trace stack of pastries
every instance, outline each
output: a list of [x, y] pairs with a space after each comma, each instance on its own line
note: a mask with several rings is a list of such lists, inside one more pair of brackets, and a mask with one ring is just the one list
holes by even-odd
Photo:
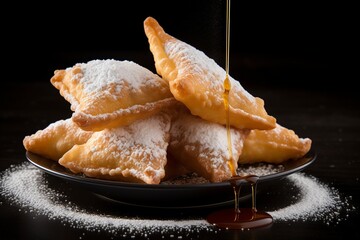
[[148, 17], [144, 22], [144, 29], [154, 58], [157, 74], [131, 61], [120, 61], [112, 59], [100, 60], [92, 60], [86, 63], [80, 63], [66, 69], [56, 70], [50, 82], [71, 105], [72, 116], [65, 120], [60, 120], [33, 134], [24, 138], [23, 143], [26, 150], [56, 161], [73, 172], [96, 178], [152, 184], [158, 184], [165, 180], [191, 172], [194, 172], [212, 182], [226, 181], [232, 177], [229, 161], [236, 167], [244, 163], [267, 162], [277, 164], [304, 156], [311, 149], [311, 140], [307, 138], [299, 138], [293, 131], [278, 124], [275, 118], [267, 114], [262, 99], [254, 97], [243, 88], [238, 81], [230, 77], [231, 85], [229, 96], [229, 116], [231, 127], [232, 152], [233, 158], [229, 157], [225, 111], [223, 100], [225, 71], [203, 52], [180, 40], [166, 33], [154, 18]]

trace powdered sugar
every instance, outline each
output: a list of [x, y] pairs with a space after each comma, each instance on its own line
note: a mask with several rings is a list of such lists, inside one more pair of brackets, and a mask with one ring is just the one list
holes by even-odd
[[299, 173], [288, 177], [288, 178], [300, 191], [300, 199], [296, 203], [281, 209], [268, 213], [273, 216], [274, 219], [281, 220], [293, 220], [293, 219], [305, 221], [315, 220], [320, 220], [324, 221], [328, 224], [332, 221], [341, 221], [340, 216], [341, 209], [344, 209], [348, 211], [354, 208], [350, 206], [348, 198], [341, 199], [339, 192], [335, 189], [320, 183], [316, 178], [307, 176], [303, 174]]
[[73, 76], [73, 81], [80, 81], [84, 88], [84, 92], [94, 94], [99, 94], [104, 91], [108, 91], [111, 84], [114, 84], [115, 88], [115, 94], [120, 92], [125, 87], [129, 87], [131, 91], [141, 91], [141, 88], [147, 85], [151, 84], [160, 86], [161, 78], [147, 69], [131, 61], [123, 60], [125, 61], [119, 61], [111, 59], [105, 60], [93, 60], [86, 63], [80, 63], [76, 65], [80, 67], [82, 71]]
[[[172, 123], [171, 130], [171, 140], [170, 145], [176, 145], [180, 142], [185, 145], [186, 150], [191, 151], [191, 148], [197, 147], [200, 155], [196, 157], [209, 159], [213, 169], [217, 169], [220, 166], [226, 164], [224, 160], [229, 159], [227, 136], [226, 128], [219, 124], [206, 121], [198, 117], [188, 114], [182, 114]], [[231, 129], [232, 146], [234, 159], [238, 158], [243, 145], [242, 131]]]
[[[78, 228], [82, 228], [91, 231], [105, 231], [122, 236], [135, 236], [137, 235], [148, 236], [154, 233], [172, 233], [176, 231], [179, 233], [198, 231], [210, 231], [216, 233], [218, 230], [206, 222], [203, 218], [182, 220], [171, 220], [173, 219], [162, 220], [131, 218], [90, 213], [82, 209], [68, 201], [66, 201], [66, 195], [48, 187], [42, 171], [33, 166], [28, 163], [23, 164], [11, 167], [1, 174], [0, 194], [9, 200], [30, 212], [48, 216], [49, 219], [58, 219], [68, 223], [71, 227]], [[300, 189], [301, 196], [297, 202], [287, 207], [269, 212], [274, 218], [275, 222], [280, 221], [298, 220], [309, 221], [323, 221], [328, 224], [335, 220], [340, 221], [346, 219], [339, 217], [340, 210], [350, 211], [354, 209], [350, 204], [348, 199], [341, 197], [338, 191], [323, 184], [313, 177], [297, 173], [287, 178], [294, 184], [294, 187]], [[65, 203], [63, 203], [58, 199], [65, 199]], [[180, 234], [178, 238], [183, 237]]]
[[26, 149], [27, 150], [32, 152], [54, 160], [58, 160], [63, 154], [69, 150], [76, 144], [83, 144], [92, 136], [93, 132], [89, 131], [85, 131], [80, 128], [73, 122], [71, 118], [64, 120], [59, 120], [51, 124], [44, 129], [43, 130], [39, 130], [34, 134], [24, 137], [23, 144]]
[[69, 118], [64, 120], [59, 120], [55, 122], [50, 124], [43, 130], [39, 130], [34, 134], [30, 136], [26, 136], [25, 139], [33, 140], [36, 139], [36, 140], [46, 138], [51, 139], [49, 138], [54, 137], [54, 134], [57, 133], [61, 134], [61, 139], [62, 139], [64, 143], [64, 144], [67, 142], [71, 143], [69, 145], [77, 144], [78, 142], [82, 142], [81, 139], [89, 139], [93, 132], [89, 131], [85, 131], [80, 128], [73, 122], [71, 118]]
[[[165, 44], [165, 50], [169, 56], [170, 59], [178, 58], [180, 60], [174, 62], [178, 64], [177, 68], [179, 76], [187, 72], [198, 74], [200, 76], [197, 80], [202, 81], [202, 84], [207, 90], [203, 92], [211, 98], [214, 97], [214, 93], [219, 93], [215, 95], [217, 104], [222, 104], [222, 94], [224, 90], [223, 86], [223, 82], [225, 78], [226, 74], [225, 70], [218, 65], [214, 60], [210, 58], [203, 52], [184, 42], [178, 40], [176, 41], [167, 41]], [[233, 92], [241, 92], [246, 95], [247, 99], [252, 101], [251, 104], [255, 103], [254, 97], [245, 90], [238, 81], [230, 77], [231, 85]], [[243, 97], [236, 100], [239, 101], [244, 101]]]
[[[138, 156], [142, 154], [147, 149], [151, 150], [151, 154], [149, 154], [153, 160], [161, 157], [166, 156], [167, 141], [166, 137], [169, 131], [170, 127], [170, 122], [168, 116], [163, 115], [156, 115], [149, 118], [143, 120], [139, 120], [132, 124], [127, 126], [118, 128], [111, 129], [105, 129], [104, 132], [94, 133], [101, 135], [101, 139], [105, 139], [110, 146], [115, 146], [119, 153], [124, 154], [124, 149], [129, 149], [129, 152], [124, 155], [131, 155]], [[98, 142], [99, 138], [93, 139], [94, 143]], [[139, 150], [132, 147], [133, 146], [139, 146]], [[121, 158], [121, 156], [115, 156], [115, 158]]]
[[164, 167], [166, 164], [166, 159], [170, 125], [170, 117], [166, 114], [159, 114], [137, 121], [127, 126], [103, 130], [98, 132], [94, 132], [90, 139], [83, 145], [75, 146], [60, 159], [59, 163], [75, 172], [82, 172], [88, 176], [108, 175], [113, 176], [133, 177], [144, 182], [152, 184], [159, 183], [161, 179], [165, 174]]
[[246, 165], [246, 167], [239, 165], [239, 166], [237, 170], [237, 174], [241, 176], [251, 175], [255, 175], [260, 177], [263, 176], [280, 172], [284, 170], [284, 166], [280, 164], [279, 165], [267, 164], [263, 163], [259, 163], [255, 165]]
[[17, 203], [22, 207], [29, 208], [30, 212], [35, 212], [39, 214], [46, 215], [51, 219], [59, 219], [70, 223], [71, 226], [78, 228], [83, 228], [90, 230], [99, 228], [107, 231], [114, 232], [122, 231], [128, 233], [138, 234], [143, 230], [149, 229], [162, 231], [167, 229], [190, 228], [195, 226], [199, 228], [208, 227], [208, 223], [203, 219], [183, 220], [185, 221], [167, 220], [137, 219], [121, 218], [113, 216], [89, 213], [80, 209], [70, 202], [61, 205], [58, 201], [59, 198], [67, 198], [63, 194], [47, 187], [46, 181], [43, 177], [42, 172], [33, 166], [26, 163], [21, 165], [12, 167], [3, 174], [1, 184], [1, 194]]

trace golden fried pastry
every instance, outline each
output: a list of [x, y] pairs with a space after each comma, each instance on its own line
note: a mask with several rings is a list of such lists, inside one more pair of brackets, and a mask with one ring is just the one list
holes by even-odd
[[[186, 105], [190, 110], [193, 115], [197, 115], [206, 120], [222, 124], [226, 124], [225, 111], [223, 101], [223, 95], [224, 91], [223, 82], [227, 73], [216, 62], [207, 56], [201, 51], [184, 42], [181, 41], [166, 33], [156, 20], [149, 16], [144, 22], [144, 29], [150, 45], [150, 49], [154, 57], [156, 70], [162, 77], [169, 81], [170, 89], [175, 98]], [[231, 85], [231, 90], [229, 96], [229, 100], [230, 122], [232, 126], [241, 129], [271, 129], [275, 127], [276, 119], [268, 115], [264, 107], [264, 102], [261, 98], [254, 97], [243, 88], [239, 82], [230, 77]]]
[[247, 163], [266, 162], [271, 163], [278, 164], [290, 159], [295, 159], [303, 156], [310, 150], [312, 142], [310, 138], [300, 138], [296, 135], [294, 131], [277, 124], [275, 129], [269, 130], [252, 130], [246, 139], [244, 143], [243, 151], [239, 158], [239, 163]]
[[84, 144], [80, 145], [76, 145], [63, 156], [58, 162], [75, 173], [83, 173], [87, 176], [104, 179], [118, 180], [130, 182], [144, 182], [150, 184], [158, 184], [165, 175], [164, 168], [167, 162], [167, 149], [169, 137], [170, 123], [170, 117], [166, 114], [158, 114], [149, 118], [136, 121], [130, 125], [116, 128], [102, 130], [94, 133], [90, 139]]
[[92, 136], [93, 132], [89, 131], [85, 131], [81, 129], [69, 118], [65, 120], [60, 120], [56, 122], [51, 124], [43, 130], [39, 130], [34, 134], [24, 137], [23, 144], [26, 150], [40, 155], [53, 160], [58, 160], [69, 150], [75, 145], [84, 143]]
[[[232, 176], [232, 172], [229, 166], [228, 162], [230, 158], [228, 150], [227, 133], [227, 129], [222, 125], [204, 120], [199, 117], [192, 115], [187, 111], [179, 113], [177, 117], [173, 120], [170, 132], [171, 138], [168, 151], [172, 154], [173, 157], [188, 169], [209, 180], [212, 182], [219, 182], [230, 179]], [[237, 158], [241, 155], [244, 139], [249, 131], [245, 130], [240, 130], [232, 128], [231, 130], [233, 157], [234, 158], [232, 163], [235, 168], [237, 168]]]
[[86, 63], [77, 64], [71, 68], [63, 70], [57, 70], [51, 79], [51, 83], [57, 88], [65, 99], [71, 103], [71, 108], [74, 112], [72, 117], [74, 122], [78, 124], [82, 129], [97, 131], [107, 128], [122, 126], [127, 125], [137, 120], [146, 118], [158, 112], [165, 107], [169, 106], [175, 101], [169, 89], [168, 83], [157, 75], [145, 68], [131, 61], [120, 61], [110, 59], [106, 60], [93, 60]]

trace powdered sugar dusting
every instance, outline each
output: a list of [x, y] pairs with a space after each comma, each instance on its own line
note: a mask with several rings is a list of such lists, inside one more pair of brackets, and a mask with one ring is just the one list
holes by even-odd
[[[93, 176], [98, 174], [114, 176], [131, 176], [144, 182], [149, 183], [159, 183], [165, 174], [164, 167], [166, 164], [166, 159], [170, 125], [170, 117], [166, 114], [159, 114], [137, 121], [127, 126], [103, 130], [98, 132], [95, 132], [85, 145], [76, 146], [64, 155], [59, 161], [60, 164], [68, 168], [73, 169], [78, 172], [78, 166], [87, 176]], [[79, 160], [73, 155], [72, 151], [76, 152], [81, 151], [85, 152], [89, 150], [88, 154], [85, 154], [83, 161], [86, 161], [86, 167], [82, 167], [82, 162], [78, 163]]]
[[[66, 195], [53, 189], [48, 186], [43, 172], [27, 162], [20, 165], [12, 166], [0, 175], [0, 194], [21, 208], [26, 208], [25, 212], [29, 211], [33, 213], [47, 216], [50, 220], [57, 219], [67, 223], [72, 227], [77, 228], [81, 228], [90, 231], [105, 231], [118, 236], [129, 236], [134, 238], [138, 235], [145, 236], [149, 236], [154, 233], [160, 233], [164, 234], [176, 232], [182, 234], [204, 231], [210, 231], [216, 234], [218, 229], [207, 223], [203, 218], [182, 220], [162, 220], [131, 218], [90, 213], [82, 209], [69, 201], [66, 200]], [[355, 210], [351, 205], [348, 198], [341, 197], [337, 190], [321, 183], [315, 178], [300, 173], [296, 173], [287, 178], [295, 185], [293, 187], [300, 189], [300, 197], [295, 203], [287, 207], [270, 212], [275, 221], [321, 221], [327, 224], [334, 222], [338, 222], [347, 219], [339, 216], [340, 212], [344, 210], [348, 212]], [[62, 203], [59, 199], [65, 199], [66, 203]], [[177, 238], [183, 238], [180, 234]], [[172, 235], [169, 237], [176, 237]]]
[[92, 135], [92, 131], [85, 131], [80, 128], [73, 122], [71, 118], [70, 118], [63, 120], [59, 120], [55, 122], [50, 124], [43, 130], [39, 130], [34, 134], [30, 136], [26, 136], [25, 138], [30, 138], [35, 136], [40, 139], [53, 134], [58, 131], [63, 131], [67, 133], [62, 136], [63, 141], [66, 142], [73, 142], [69, 139], [74, 139], [77, 144], [76, 140], [84, 137], [88, 138]]
[[163, 80], [157, 75], [153, 73], [149, 70], [141, 66], [134, 62], [125, 60], [121, 61], [110, 59], [104, 60], [93, 60], [86, 63], [81, 63], [74, 65], [81, 68], [81, 71], [73, 76], [73, 81], [79, 81], [84, 87], [84, 92], [92, 94], [103, 94], [102, 91], [108, 91], [109, 85], [114, 84], [115, 88], [115, 94], [120, 92], [122, 88], [127, 87], [134, 92], [141, 91], [141, 88], [147, 85], [152, 84], [156, 86], [161, 87], [159, 83]]
[[[109, 130], [104, 130], [104, 133], [100, 132], [99, 135], [105, 134], [100, 138], [106, 139], [110, 145], [116, 146], [121, 154], [138, 156], [147, 150], [152, 151], [146, 156], [151, 156], [152, 160], [165, 156], [166, 156], [167, 142], [167, 134], [170, 128], [170, 120], [164, 121], [165, 116], [160, 115], [156, 115], [149, 118], [143, 120], [139, 120], [131, 125], [124, 127], [116, 128]], [[131, 146], [140, 146], [139, 150]], [[128, 149], [128, 153], [124, 152], [125, 149]], [[114, 156], [117, 158], [121, 158], [121, 156]], [[97, 139], [93, 141], [97, 142]]]
[[[179, 141], [189, 144], [185, 147], [191, 148], [195, 145], [199, 148], [200, 156], [198, 157], [208, 158], [213, 166], [212, 168], [215, 169], [224, 164], [224, 159], [229, 159], [229, 155], [227, 147], [227, 131], [225, 127], [219, 124], [206, 121], [198, 117], [188, 114], [182, 114], [172, 123], [171, 132], [172, 139], [169, 145], [176, 145], [178, 141]], [[243, 144], [241, 135], [242, 131], [231, 129], [232, 146], [234, 159], [238, 159]]]
[[[175, 41], [167, 41], [165, 44], [165, 50], [171, 59], [176, 58], [180, 60], [174, 62], [179, 65], [177, 65], [177, 69], [179, 70], [178, 74], [181, 75], [187, 72], [198, 74], [200, 76], [198, 80], [202, 81], [202, 85], [208, 89], [204, 94], [208, 95], [210, 99], [215, 96], [217, 104], [222, 104], [222, 94], [224, 90], [223, 86], [223, 82], [225, 78], [226, 74], [225, 70], [221, 67], [212, 59], [208, 57], [205, 53], [182, 41], [177, 40]], [[247, 99], [252, 101], [253, 104], [255, 101], [254, 97], [245, 90], [238, 81], [230, 77], [232, 87], [235, 93], [240, 91], [246, 95]], [[214, 93], [220, 93], [218, 94], [214, 96]], [[236, 100], [242, 101], [242, 99], [238, 99]]]

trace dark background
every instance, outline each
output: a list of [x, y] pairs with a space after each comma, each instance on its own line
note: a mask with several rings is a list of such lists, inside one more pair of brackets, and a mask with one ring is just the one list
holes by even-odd
[[[244, 232], [227, 231], [214, 235], [208, 232], [194, 232], [188, 239], [342, 239], [350, 234], [355, 239], [359, 239], [360, 207], [360, 150], [360, 113], [357, 83], [359, 79], [358, 68], [358, 39], [354, 36], [359, 32], [358, 8], [345, 2], [291, 1], [284, 3], [269, 2], [265, 4], [261, 2], [232, 0], [230, 72], [249, 92], [264, 99], [268, 113], [276, 118], [279, 123], [293, 130], [301, 137], [310, 137], [313, 141], [312, 149], [319, 154], [316, 161], [304, 171], [339, 191], [342, 196], [352, 196], [351, 202], [356, 208], [349, 218], [338, 225], [326, 225], [321, 222], [295, 221], [278, 222], [269, 229]], [[0, 10], [1, 42], [1, 75], [2, 91], [0, 95], [0, 173], [14, 164], [26, 162], [25, 153], [22, 143], [23, 138], [56, 121], [71, 116], [69, 104], [50, 83], [54, 70], [70, 67], [79, 62], [108, 58], [132, 60], [155, 72], [154, 62], [143, 28], [143, 22], [147, 16], [154, 16], [168, 33], [194, 46], [224, 66], [225, 46], [225, 0], [195, 0], [167, 1], [153, 0], [149, 1], [117, 1], [111, 4], [106, 1], [88, 2], [77, 2], [53, 1], [40, 4], [34, 2], [22, 3], [15, 1], [6, 3]], [[102, 232], [91, 232], [66, 226], [62, 222], [18, 211], [20, 207], [0, 196], [0, 230], [2, 239], [114, 239], [118, 237]], [[286, 187], [281, 183], [268, 189], [271, 194], [258, 196], [259, 209], [265, 206], [277, 208], [283, 204], [291, 204]], [[89, 194], [76, 190], [81, 203], [92, 204]], [[61, 180], [53, 178], [54, 186], [63, 186]], [[123, 216], [122, 211], [132, 209], [120, 208], [116, 210]], [[65, 194], [70, 189], [65, 185]], [[166, 239], [175, 239], [167, 234]], [[74, 197], [70, 191], [68, 197]], [[99, 207], [98, 202], [93, 208]]]
[[[143, 28], [143, 22], [147, 16], [155, 17], [168, 33], [196, 47], [218, 62], [220, 66], [225, 66], [225, 0], [193, 0], [171, 1], [151, 0], [153, 1], [121, 1], [110, 3], [106, 1], [86, 2], [72, 2], [52, 1], [44, 4], [30, 3], [13, 3], [2, 10], [10, 16], [2, 19], [3, 60], [7, 63], [3, 69], [7, 75], [6, 82], [27, 81], [47, 82], [51, 78], [55, 69], [70, 67], [79, 62], [85, 62], [90, 60], [111, 58], [132, 60], [155, 72], [154, 63]], [[344, 3], [294, 1], [265, 3], [233, 0], [231, 4], [231, 36], [230, 73], [246, 87], [260, 84], [266, 86], [306, 88], [310, 90], [316, 88], [326, 91], [331, 90], [353, 90], [353, 80], [359, 77], [357, 73], [355, 36], [358, 29], [356, 22], [355, 7]]]

